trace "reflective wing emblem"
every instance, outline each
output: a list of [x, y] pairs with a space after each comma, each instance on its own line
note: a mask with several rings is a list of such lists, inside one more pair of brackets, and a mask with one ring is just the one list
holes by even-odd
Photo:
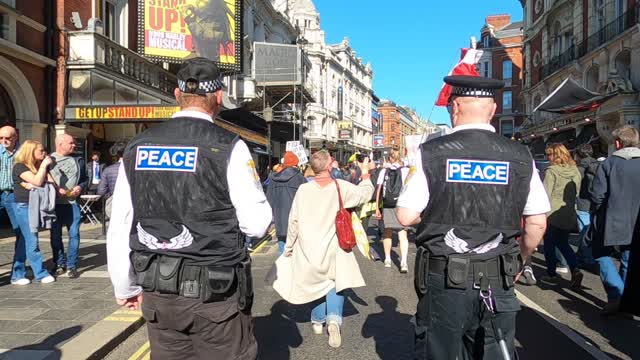
[[180, 234], [170, 239], [169, 238], [169, 242], [161, 242], [154, 236], [145, 231], [139, 222], [137, 225], [138, 238], [139, 242], [146, 246], [148, 248], [152, 250], [175, 250], [185, 248], [189, 246], [193, 243], [193, 237], [187, 228], [182, 224], [183, 230]]
[[446, 234], [444, 239], [447, 246], [451, 248], [457, 253], [461, 254], [469, 252], [469, 244], [464, 240], [457, 237], [454, 233], [454, 229], [450, 229]]

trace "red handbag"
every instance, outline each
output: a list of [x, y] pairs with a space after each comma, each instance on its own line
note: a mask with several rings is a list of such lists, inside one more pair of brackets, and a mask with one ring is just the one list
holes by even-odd
[[336, 232], [340, 248], [345, 251], [350, 252], [356, 245], [356, 240], [352, 225], [352, 220], [351, 213], [344, 208], [340, 190], [338, 183], [335, 179], [334, 181], [338, 192], [339, 204], [339, 209], [336, 215], [335, 222]]

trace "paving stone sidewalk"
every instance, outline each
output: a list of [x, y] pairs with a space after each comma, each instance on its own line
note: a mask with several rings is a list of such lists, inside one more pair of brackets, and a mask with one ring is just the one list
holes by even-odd
[[[5, 237], [0, 239], [0, 358], [43, 359], [55, 352], [65, 343], [112, 313], [119, 307], [115, 304], [111, 285], [108, 278], [106, 260], [106, 244], [100, 227], [83, 224], [81, 228], [81, 239], [79, 257], [79, 266], [80, 278], [73, 280], [63, 276], [58, 277], [56, 282], [51, 284], [43, 284], [36, 282], [26, 286], [10, 285], [11, 268], [14, 251], [15, 237]], [[48, 232], [40, 232], [40, 247], [46, 261], [47, 268], [51, 268], [51, 251]], [[3, 231], [0, 235], [9, 236], [8, 231]], [[63, 236], [66, 245], [66, 232]]]

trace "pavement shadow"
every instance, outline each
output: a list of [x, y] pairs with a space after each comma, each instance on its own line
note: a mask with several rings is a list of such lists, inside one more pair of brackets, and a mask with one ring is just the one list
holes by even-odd
[[[82, 247], [82, 238], [81, 241], [81, 246], [78, 255], [78, 268], [81, 277], [83, 272], [90, 271], [105, 266], [107, 263], [106, 244], [95, 244]], [[53, 262], [53, 258], [50, 257], [45, 260], [45, 266], [50, 272], [54, 267]], [[65, 244], [65, 254], [68, 249], [68, 244]], [[49, 245], [47, 244], [43, 246]]]
[[60, 345], [78, 334], [82, 331], [82, 326], [77, 325], [59, 331], [47, 337], [39, 343], [14, 348], [1, 354], [0, 355], [0, 359], [27, 359], [32, 357], [26, 352], [31, 351], [44, 351], [51, 352], [43, 359], [48, 360], [58, 360], [62, 359], [61, 352], [58, 348]]
[[410, 359], [414, 358], [414, 331], [411, 322], [412, 315], [397, 312], [398, 302], [395, 298], [388, 296], [377, 296], [375, 300], [382, 310], [381, 312], [369, 315], [365, 321], [362, 330], [362, 336], [365, 338], [373, 338], [378, 356], [383, 360]]
[[254, 326], [254, 332], [258, 345], [258, 359], [289, 359], [291, 354], [290, 349], [299, 347], [303, 342], [302, 337], [296, 323], [305, 321], [303, 319], [304, 309], [300, 306], [293, 306], [282, 299], [273, 304], [269, 315], [254, 318], [253, 322]]

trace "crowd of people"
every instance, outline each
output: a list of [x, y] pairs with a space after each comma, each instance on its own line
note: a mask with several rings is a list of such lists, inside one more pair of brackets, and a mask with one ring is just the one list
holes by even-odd
[[[26, 140], [19, 144], [17, 130], [9, 125], [0, 128], [0, 189], [2, 193], [0, 209], [5, 209], [10, 223], [16, 237], [16, 241], [11, 278], [11, 284], [20, 286], [29, 285], [32, 281], [27, 275], [26, 263], [28, 259], [33, 275], [33, 280], [43, 283], [53, 283], [58, 276], [65, 275], [72, 279], [79, 278], [78, 266], [80, 239], [80, 228], [82, 217], [78, 200], [81, 194], [90, 193], [104, 195], [107, 199], [112, 194], [118, 167], [106, 167], [99, 160], [99, 153], [94, 151], [90, 165], [85, 167], [84, 160], [73, 155], [76, 145], [74, 138], [67, 134], [61, 134], [55, 137], [55, 151], [49, 155], [40, 141]], [[38, 232], [42, 230], [50, 230], [50, 243], [52, 254], [51, 265], [47, 267], [40, 248]], [[63, 225], [68, 230], [68, 244], [65, 252], [62, 235]]]

